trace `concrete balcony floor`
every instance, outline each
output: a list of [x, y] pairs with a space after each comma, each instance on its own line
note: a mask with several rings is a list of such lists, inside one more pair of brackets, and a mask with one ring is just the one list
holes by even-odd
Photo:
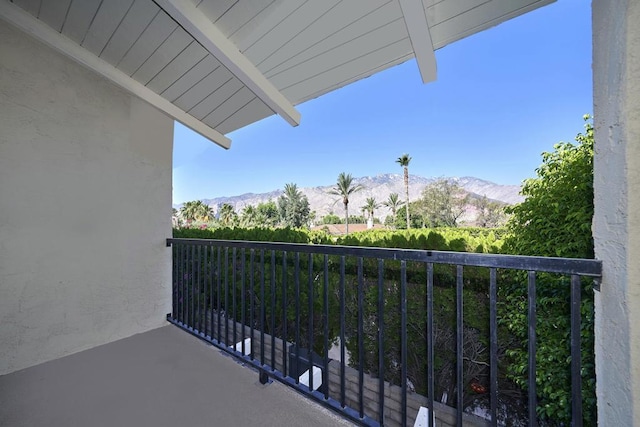
[[232, 358], [183, 331], [170, 325], [0, 377], [0, 426], [58, 427], [83, 426], [195, 426], [351, 426], [352, 424], [276, 381], [262, 386], [258, 380], [258, 373], [241, 365]]

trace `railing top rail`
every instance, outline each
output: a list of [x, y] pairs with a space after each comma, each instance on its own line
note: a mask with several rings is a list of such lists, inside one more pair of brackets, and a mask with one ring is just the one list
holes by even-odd
[[185, 244], [224, 247], [230, 247], [260, 250], [268, 250], [342, 256], [353, 256], [369, 258], [411, 261], [439, 264], [444, 264], [507, 269], [579, 275], [600, 278], [602, 273], [602, 264], [600, 260], [573, 258], [541, 257], [535, 256], [488, 254], [444, 251], [350, 246], [305, 244], [295, 243], [201, 239], [167, 238], [167, 246], [174, 244]]

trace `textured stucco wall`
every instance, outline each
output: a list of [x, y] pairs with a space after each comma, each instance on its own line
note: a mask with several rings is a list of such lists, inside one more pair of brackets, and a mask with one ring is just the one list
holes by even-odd
[[171, 234], [171, 176], [173, 121], [153, 108], [124, 92], [97, 75], [22, 33], [0, 19], [0, 375], [161, 326], [165, 314], [170, 311], [170, 249], [165, 247], [165, 238]]
[[640, 426], [640, 110], [640, 24], [640, 2], [633, 0], [594, 0], [593, 5], [593, 55], [595, 142], [595, 204], [594, 235], [596, 247], [596, 257], [603, 261], [603, 280], [600, 293], [596, 294], [596, 363], [599, 424], [603, 426]]

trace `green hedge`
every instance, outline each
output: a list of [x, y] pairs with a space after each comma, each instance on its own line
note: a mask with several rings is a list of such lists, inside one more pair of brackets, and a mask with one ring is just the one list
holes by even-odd
[[230, 240], [263, 241], [317, 244], [331, 244], [351, 246], [436, 250], [483, 253], [500, 253], [505, 233], [504, 229], [456, 228], [421, 229], [403, 230], [372, 230], [354, 233], [344, 236], [333, 236], [323, 231], [317, 230], [282, 228], [228, 228], [200, 229], [182, 228], [173, 230], [173, 237], [178, 238], [192, 238]]

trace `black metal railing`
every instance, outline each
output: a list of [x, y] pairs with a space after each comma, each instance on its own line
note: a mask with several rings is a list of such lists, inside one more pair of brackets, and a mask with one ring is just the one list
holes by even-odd
[[[167, 239], [167, 245], [173, 247], [173, 306], [167, 320], [257, 368], [264, 383], [269, 377], [282, 382], [362, 425], [411, 425], [419, 416], [431, 427], [437, 420], [452, 425], [478, 421], [498, 426], [501, 411], [513, 414], [519, 412], [528, 425], [537, 425], [536, 355], [539, 339], [536, 328], [537, 290], [553, 287], [565, 293], [570, 327], [567, 331], [572, 425], [583, 424], [582, 391], [581, 296], [590, 291], [600, 278], [601, 263], [591, 260], [495, 255], [451, 252], [256, 242], [186, 239]], [[511, 302], [522, 298], [527, 342], [518, 341], [500, 322], [501, 310], [517, 310], [506, 305], [502, 289], [509, 289]], [[507, 371], [509, 345], [523, 347], [528, 353], [524, 388], [515, 386]], [[480, 407], [481, 418], [467, 413], [472, 406]]]

